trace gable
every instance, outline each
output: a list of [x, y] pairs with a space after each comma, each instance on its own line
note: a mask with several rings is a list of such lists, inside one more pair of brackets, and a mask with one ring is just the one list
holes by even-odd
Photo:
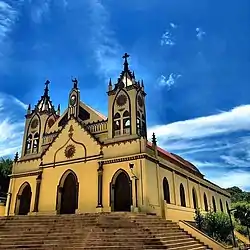
[[42, 159], [43, 165], [50, 164], [54, 164], [58, 162], [68, 161], [78, 159], [82, 159], [83, 161], [90, 157], [100, 155], [100, 143], [86, 130], [74, 119], [68, 120], [68, 122], [59, 134], [52, 143], [44, 154]]

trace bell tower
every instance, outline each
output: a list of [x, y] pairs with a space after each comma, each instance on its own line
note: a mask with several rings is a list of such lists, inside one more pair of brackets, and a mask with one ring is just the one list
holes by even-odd
[[126, 52], [123, 57], [124, 61], [124, 66], [119, 78], [118, 78], [117, 82], [114, 87], [110, 78], [108, 89], [108, 138], [122, 138], [126, 139], [130, 137], [136, 138], [137, 137], [146, 137], [146, 119], [145, 98], [146, 94], [144, 91], [144, 86], [143, 81], [137, 81], [134, 72], [130, 72], [128, 61], [129, 56]]
[[80, 90], [78, 88], [78, 81], [76, 78], [72, 80], [73, 86], [73, 87], [69, 95], [68, 110], [68, 120], [72, 116], [76, 118], [79, 116], [79, 112], [80, 98]]
[[41, 148], [43, 136], [53, 125], [59, 116], [55, 110], [49, 95], [49, 85], [50, 81], [46, 80], [45, 85], [44, 93], [38, 102], [35, 106], [33, 110], [31, 109], [31, 105], [28, 106], [27, 113], [25, 117], [26, 119], [25, 124], [25, 128], [23, 140], [22, 154], [21, 157], [26, 156], [33, 156], [41, 153]]

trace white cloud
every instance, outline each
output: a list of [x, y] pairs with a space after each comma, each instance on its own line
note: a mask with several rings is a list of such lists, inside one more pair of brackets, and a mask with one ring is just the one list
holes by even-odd
[[204, 32], [201, 28], [197, 27], [199, 28], [196, 28], [196, 38], [197, 36], [198, 40], [202, 40], [203, 38], [206, 34], [206, 32]]
[[234, 108], [226, 112], [221, 112], [217, 114], [208, 116], [200, 117], [184, 121], [180, 121], [165, 125], [158, 125], [148, 128], [148, 134], [151, 135], [154, 131], [160, 146], [171, 152], [175, 152], [198, 167], [205, 176], [210, 180], [224, 187], [229, 187], [235, 185], [237, 185], [245, 189], [250, 189], [250, 181], [247, 182], [245, 177], [240, 181], [236, 180], [236, 178], [240, 178], [250, 167], [250, 136], [248, 136], [250, 129], [250, 105], [243, 105]]
[[177, 75], [173, 73], [171, 73], [168, 77], [168, 79], [166, 76], [162, 75], [160, 77], [158, 80], [159, 87], [160, 86], [168, 86], [170, 88], [175, 84], [177, 79], [181, 77], [181, 75], [179, 74]]
[[231, 110], [226, 112], [222, 112], [218, 114], [202, 117], [200, 117], [188, 120], [175, 122], [170, 124], [153, 126], [153, 127], [149, 129], [149, 134], [155, 132], [158, 137], [165, 137], [169, 139], [180, 139], [187, 138], [189, 139], [202, 138], [220, 134], [224, 134], [229, 132], [233, 132], [241, 130], [246, 130], [250, 131], [250, 105], [243, 105], [234, 108]]
[[0, 38], [1, 54], [5, 52], [6, 48], [6, 47], [4, 43], [8, 37], [9, 34], [12, 30], [13, 26], [15, 23], [17, 19], [18, 13], [16, 9], [9, 4], [3, 1], [0, 1]]
[[160, 42], [161, 46], [167, 45], [170, 46], [174, 46], [175, 44], [175, 42], [174, 42], [172, 34], [168, 31], [166, 31], [162, 36]]
[[233, 171], [228, 171], [221, 175], [215, 177], [211, 177], [210, 180], [211, 181], [218, 185], [219, 185], [223, 188], [227, 188], [229, 187], [236, 186], [244, 190], [246, 190], [250, 191], [250, 181], [249, 183], [250, 177], [250, 173], [249, 171], [235, 170]]
[[[0, 93], [0, 157], [7, 156], [13, 156], [16, 151], [20, 151], [21, 147], [22, 136], [24, 127], [24, 119], [23, 119], [25, 104], [16, 98], [12, 96], [4, 94], [5, 93]], [[9, 112], [14, 110], [21, 113], [21, 118], [16, 116], [15, 112]]]
[[116, 40], [114, 31], [111, 29], [110, 24], [109, 18], [109, 13], [105, 6], [98, 0], [93, 1], [89, 0], [88, 4], [90, 8], [90, 16], [92, 24], [92, 31], [91, 44], [95, 59], [98, 65], [97, 72], [99, 74], [107, 79], [110, 77], [117, 77], [117, 76], [121, 70], [122, 64], [122, 60], [121, 58], [124, 52], [121, 46], [117, 40]]

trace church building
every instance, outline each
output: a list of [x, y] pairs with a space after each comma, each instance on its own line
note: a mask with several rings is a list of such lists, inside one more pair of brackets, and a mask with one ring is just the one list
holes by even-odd
[[60, 115], [60, 105], [56, 111], [49, 94], [49, 80], [45, 84], [44, 94], [32, 110], [29, 104], [26, 116], [21, 156], [16, 155], [12, 171], [5, 211], [5, 215], [32, 215], [84, 213], [122, 211], [153, 213], [174, 221], [181, 220], [193, 220], [195, 208], [199, 208], [204, 211], [211, 209], [215, 211], [226, 211], [230, 204], [230, 194], [223, 189], [207, 180], [204, 176], [194, 165], [175, 154], [168, 152], [157, 146], [156, 135], [147, 135], [146, 104], [146, 94], [143, 80], [137, 80], [134, 73], [129, 68], [128, 59], [129, 55], [125, 52], [123, 69], [117, 81], [113, 84], [110, 79], [107, 92], [108, 104], [108, 118], [81, 101], [77, 79], [72, 80], [72, 88], [69, 93], [67, 109]]

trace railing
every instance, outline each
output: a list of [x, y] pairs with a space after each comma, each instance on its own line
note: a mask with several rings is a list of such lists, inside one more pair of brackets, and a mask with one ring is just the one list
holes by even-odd
[[105, 132], [107, 131], [108, 122], [107, 121], [103, 121], [101, 122], [87, 125], [87, 129], [92, 133], [96, 133]]
[[130, 128], [126, 128], [121, 131], [122, 130], [115, 130], [114, 132], [115, 136], [125, 135], [129, 135], [130, 133]]

